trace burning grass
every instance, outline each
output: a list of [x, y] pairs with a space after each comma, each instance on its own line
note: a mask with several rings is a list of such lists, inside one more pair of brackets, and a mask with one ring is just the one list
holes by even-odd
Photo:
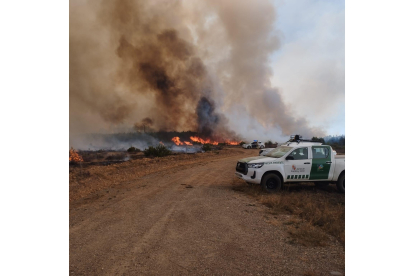
[[70, 148], [69, 155], [69, 162], [83, 162], [83, 160], [82, 156], [79, 155], [77, 151], [76, 151], [72, 148]]
[[180, 137], [176, 136], [171, 139], [171, 141], [175, 143], [175, 145], [184, 145], [191, 146], [194, 144], [213, 145], [217, 146], [218, 145], [224, 146], [225, 145], [237, 145], [240, 143], [236, 141], [226, 140], [223, 142], [221, 142], [215, 141], [209, 138], [203, 139], [197, 136], [190, 136], [190, 140], [193, 142], [185, 141], [181, 141]]
[[327, 240], [327, 236], [325, 233], [329, 234], [334, 237], [344, 246], [345, 240], [345, 196], [342, 194], [338, 194], [335, 188], [330, 186], [322, 189], [315, 188], [312, 183], [302, 184], [292, 184], [291, 187], [285, 187], [283, 191], [279, 194], [267, 194], [262, 191], [260, 185], [249, 186], [238, 180], [236, 185], [233, 189], [247, 194], [254, 197], [260, 202], [271, 209], [274, 214], [291, 214], [300, 219], [291, 219], [284, 223], [288, 228], [293, 242], [296, 242], [306, 246], [323, 246]]

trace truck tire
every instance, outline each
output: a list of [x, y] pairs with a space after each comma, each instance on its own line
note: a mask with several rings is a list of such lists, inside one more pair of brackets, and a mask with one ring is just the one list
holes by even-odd
[[326, 181], [317, 181], [319, 182], [314, 182], [315, 186], [319, 188], [328, 186], [330, 183]]
[[340, 193], [345, 193], [345, 174], [342, 174], [339, 178], [336, 184], [337, 188]]
[[247, 146], [247, 149], [251, 149], [252, 147], [251, 146]]
[[277, 174], [272, 173], [268, 173], [270, 174], [267, 174], [262, 178], [261, 185], [264, 191], [268, 192], [269, 193], [275, 193], [279, 191], [282, 187], [282, 182], [280, 178]]

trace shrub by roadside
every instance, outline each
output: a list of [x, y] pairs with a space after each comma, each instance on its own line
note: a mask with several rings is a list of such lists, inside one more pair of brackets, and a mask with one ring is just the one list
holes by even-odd
[[203, 144], [202, 149], [203, 151], [208, 152], [206, 151], [211, 151], [212, 149], [210, 144]]
[[136, 148], [132, 146], [129, 148], [128, 148], [127, 152], [131, 153], [135, 152], [139, 152], [142, 151], [138, 148]]
[[172, 154], [172, 152], [167, 148], [163, 145], [159, 144], [161, 145], [159, 145], [155, 147], [150, 146], [149, 148], [144, 150], [144, 155], [148, 157], [162, 157], [167, 156]]

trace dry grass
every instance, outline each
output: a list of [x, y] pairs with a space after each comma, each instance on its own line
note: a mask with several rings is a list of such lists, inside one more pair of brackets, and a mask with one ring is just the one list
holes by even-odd
[[[212, 152], [189, 154], [176, 154], [160, 158], [145, 158], [142, 152], [127, 156], [139, 156], [143, 158], [132, 158], [128, 161], [121, 163], [104, 166], [94, 165], [82, 163], [82, 170], [80, 166], [69, 166], [69, 201], [72, 202], [81, 198], [85, 198], [98, 191], [102, 190], [132, 181], [146, 175], [153, 173], [165, 173], [166, 170], [174, 168], [180, 168], [184, 166], [199, 163], [203, 163], [230, 156], [239, 155], [244, 150], [224, 148], [219, 154]], [[118, 153], [94, 153], [89, 154], [91, 160], [101, 160], [117, 154]], [[100, 159], [95, 159], [98, 154], [100, 155]], [[87, 169], [88, 173], [84, 173]]]
[[311, 245], [322, 246], [326, 240], [326, 233], [330, 234], [344, 245], [345, 241], [345, 195], [337, 193], [336, 189], [333, 184], [325, 188], [315, 188], [312, 183], [302, 184], [293, 184], [289, 187], [285, 187], [279, 194], [267, 194], [262, 191], [260, 185], [249, 186], [240, 181], [234, 187], [234, 189], [248, 194], [254, 197], [277, 214], [284, 213], [292, 214], [300, 218], [300, 221], [291, 220], [284, 223], [290, 227], [289, 232], [293, 240], [304, 245]]

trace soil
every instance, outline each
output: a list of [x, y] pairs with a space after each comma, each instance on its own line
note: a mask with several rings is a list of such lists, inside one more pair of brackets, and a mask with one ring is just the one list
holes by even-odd
[[81, 173], [79, 168], [70, 167], [70, 275], [275, 275], [331, 275], [335, 273], [344, 274], [344, 247], [334, 238], [328, 238], [326, 246], [321, 247], [308, 247], [297, 244], [292, 244], [284, 222], [292, 220], [291, 216], [284, 215], [276, 216], [254, 199], [233, 189], [237, 185], [248, 185], [237, 180], [234, 176], [236, 161], [244, 157], [258, 155], [258, 150], [246, 150], [238, 148], [230, 148], [215, 152], [172, 156], [161, 158], [132, 160], [123, 163], [106, 166], [90, 166]]

